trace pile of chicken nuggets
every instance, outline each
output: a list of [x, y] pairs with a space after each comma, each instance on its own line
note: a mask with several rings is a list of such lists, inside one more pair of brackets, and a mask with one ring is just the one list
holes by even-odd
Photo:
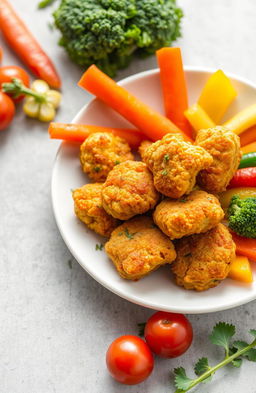
[[110, 133], [93, 133], [83, 143], [80, 148], [80, 159], [83, 171], [96, 183], [87, 184], [73, 191], [75, 213], [79, 219], [95, 232], [109, 239], [105, 245], [105, 250], [123, 279], [138, 280], [163, 265], [170, 264], [177, 284], [187, 289], [202, 291], [216, 286], [228, 276], [231, 263], [235, 256], [235, 245], [227, 228], [221, 222], [225, 216], [218, 199], [218, 193], [225, 191], [239, 165], [241, 157], [239, 137], [227, 128], [218, 126], [210, 129], [198, 131], [194, 144], [184, 140], [180, 134], [167, 134], [158, 142], [143, 141], [138, 151], [143, 161], [136, 161], [126, 141]]

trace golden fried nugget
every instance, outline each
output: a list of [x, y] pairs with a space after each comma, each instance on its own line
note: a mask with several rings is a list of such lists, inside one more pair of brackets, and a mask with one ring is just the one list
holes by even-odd
[[90, 134], [88, 137], [80, 146], [80, 159], [83, 171], [93, 180], [99, 182], [104, 182], [108, 174], [113, 168], [116, 165], [127, 160], [133, 160], [134, 158], [128, 144], [124, 139], [107, 132], [98, 132]]
[[139, 216], [124, 223], [113, 231], [110, 239], [105, 245], [105, 249], [109, 257], [113, 262], [118, 272], [122, 278], [133, 280], [138, 280], [158, 268], [162, 265], [171, 263], [176, 257], [176, 253], [173, 245], [170, 239], [159, 230], [154, 224], [152, 218], [145, 216]]
[[178, 239], [189, 235], [206, 232], [218, 224], [224, 218], [224, 213], [217, 198], [213, 195], [207, 193], [206, 191], [194, 191], [189, 195], [178, 200], [164, 199], [156, 208], [153, 217], [156, 224], [164, 233], [172, 239]]
[[138, 149], [138, 151], [142, 159], [143, 162], [144, 160], [144, 154], [147, 149], [147, 148], [151, 146], [153, 142], [148, 140], [143, 140]]
[[105, 237], [109, 237], [112, 231], [119, 225], [119, 221], [115, 219], [104, 210], [102, 204], [102, 196], [101, 196], [103, 184], [101, 183], [96, 183], [92, 184], [88, 184], [84, 186], [73, 191], [74, 208], [76, 216], [83, 222], [91, 229], [97, 233]]
[[231, 263], [235, 256], [235, 245], [227, 228], [222, 224], [218, 224], [218, 225], [206, 233], [192, 236], [179, 240], [176, 245], [177, 258], [176, 259], [172, 266], [172, 270], [176, 277], [176, 283], [186, 289], [194, 289], [198, 291], [202, 291], [217, 286], [220, 282], [226, 278], [229, 272]]
[[213, 157], [213, 161], [210, 166], [199, 173], [198, 179], [198, 184], [208, 191], [217, 193], [225, 191], [230, 181], [238, 168], [241, 159], [240, 140], [238, 136], [227, 128], [220, 126], [218, 126], [213, 128], [205, 129], [198, 131], [195, 142], [195, 144], [203, 148]]
[[196, 146], [184, 141], [182, 135], [172, 134], [168, 134], [161, 139], [148, 147], [144, 153], [143, 159], [153, 174], [155, 187], [161, 193], [172, 198], [178, 198], [185, 194], [189, 194], [195, 185], [196, 177], [199, 171], [208, 167], [213, 161], [212, 157], [203, 148]]
[[127, 220], [138, 214], [142, 214], [153, 208], [156, 204], [159, 198], [159, 195], [154, 186], [152, 174], [148, 169], [145, 163], [136, 161], [127, 161], [116, 166], [109, 174], [106, 181], [103, 186], [102, 192], [103, 206], [106, 211], [114, 217], [123, 220]]

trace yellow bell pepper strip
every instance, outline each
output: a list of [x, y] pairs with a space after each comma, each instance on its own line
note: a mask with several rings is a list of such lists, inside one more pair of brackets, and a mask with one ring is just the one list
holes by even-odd
[[45, 81], [41, 80], [36, 80], [32, 83], [31, 88], [27, 88], [22, 82], [21, 80], [14, 78], [11, 83], [3, 83], [2, 86], [3, 91], [7, 93], [11, 93], [14, 98], [24, 95], [26, 96], [24, 105], [23, 110], [27, 116], [41, 120], [39, 121], [48, 122], [53, 120], [56, 114], [56, 109], [59, 107], [61, 99], [61, 95], [58, 91], [54, 90], [50, 90], [49, 85]]
[[249, 128], [255, 125], [256, 125], [256, 104], [253, 104], [236, 114], [236, 115], [226, 122], [223, 125], [227, 127], [231, 130], [238, 135], [239, 135]]
[[218, 125], [226, 111], [237, 95], [237, 92], [233, 86], [230, 79], [226, 76], [222, 70], [218, 70], [210, 76], [205, 85], [203, 89], [199, 98], [198, 103], [205, 111], [212, 120]]
[[245, 154], [256, 152], [256, 142], [252, 142], [254, 143], [251, 143], [242, 147], [241, 148], [242, 153]]
[[193, 128], [195, 132], [199, 131], [201, 129], [206, 129], [211, 128], [215, 126], [215, 124], [207, 114], [201, 107], [200, 105], [196, 104], [194, 104], [185, 111], [184, 114], [187, 119]]
[[253, 276], [249, 260], [246, 256], [236, 256], [232, 263], [231, 262], [231, 267], [229, 272], [228, 277], [245, 283], [252, 283], [253, 281]]
[[230, 189], [220, 194], [219, 195], [219, 200], [223, 209], [227, 209], [233, 196], [236, 195], [238, 195], [241, 199], [245, 199], [249, 197], [256, 197], [256, 187], [249, 187], [245, 188], [239, 187], [241, 188], [236, 188]]

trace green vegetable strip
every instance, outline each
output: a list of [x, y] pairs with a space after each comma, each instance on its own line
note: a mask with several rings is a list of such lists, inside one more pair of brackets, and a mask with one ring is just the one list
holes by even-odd
[[256, 165], [256, 152], [254, 152], [252, 153], [244, 154], [241, 159], [239, 167], [240, 169], [242, 168], [255, 167]]

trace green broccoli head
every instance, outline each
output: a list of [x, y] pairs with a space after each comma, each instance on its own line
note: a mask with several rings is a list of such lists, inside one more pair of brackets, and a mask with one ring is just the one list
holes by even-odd
[[167, 46], [180, 35], [180, 22], [182, 15], [182, 11], [176, 7], [175, 0], [62, 0], [60, 6], [54, 13], [55, 24], [62, 34], [59, 43], [65, 48], [71, 59], [79, 65], [87, 67], [94, 63], [109, 75], [113, 76], [119, 68], [124, 68], [130, 61], [135, 53], [137, 54], [148, 55], [153, 53], [162, 46]]
[[242, 236], [250, 238], [256, 238], [256, 197], [250, 197], [245, 199], [241, 199], [237, 194], [231, 200], [228, 210], [229, 226], [233, 231]]

